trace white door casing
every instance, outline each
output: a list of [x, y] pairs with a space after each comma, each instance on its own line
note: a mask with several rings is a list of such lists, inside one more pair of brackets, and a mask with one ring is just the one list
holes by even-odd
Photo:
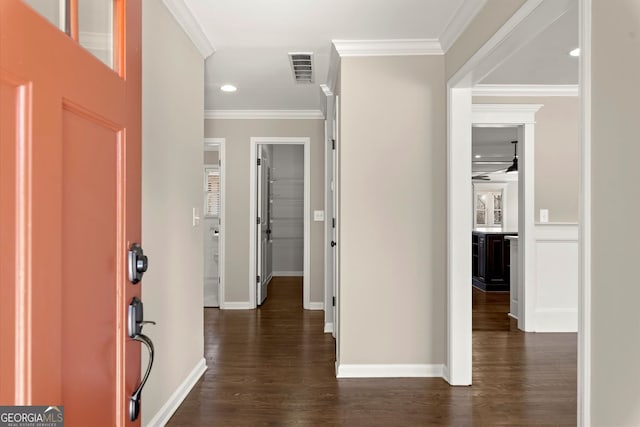
[[[471, 256], [472, 198], [470, 182], [471, 176], [471, 164], [472, 87], [482, 80], [510, 56], [570, 9], [573, 4], [571, 0], [548, 1], [540, 0], [527, 0], [507, 21], [447, 82], [448, 117], [447, 124], [447, 193], [448, 197], [447, 252], [447, 354], [444, 378], [452, 385], [470, 385], [472, 377], [471, 288], [469, 281], [471, 274]], [[520, 223], [519, 227], [525, 231], [533, 225], [533, 211], [524, 216], [531, 224]], [[520, 249], [524, 256], [532, 242], [521, 241]], [[526, 199], [526, 191], [519, 195], [521, 199]], [[529, 239], [535, 237], [531, 231]], [[524, 173], [528, 169], [523, 165]], [[526, 151], [522, 159], [527, 157]], [[533, 153], [529, 157], [533, 161]]]

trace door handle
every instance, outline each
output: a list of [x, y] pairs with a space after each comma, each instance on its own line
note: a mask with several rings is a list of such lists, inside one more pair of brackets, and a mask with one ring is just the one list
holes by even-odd
[[332, 246], [330, 247], [334, 247], [338, 244], [334, 241], [331, 241], [330, 245]]
[[141, 393], [148, 379], [154, 360], [154, 347], [152, 341], [145, 334], [139, 334], [132, 338], [142, 343], [146, 346], [149, 352], [149, 362], [144, 375], [139, 385], [130, 397], [129, 406], [129, 418], [131, 422], [138, 418], [140, 411], [140, 403]]
[[152, 368], [155, 353], [153, 343], [150, 338], [142, 333], [142, 329], [145, 324], [157, 324], [152, 321], [144, 321], [143, 310], [143, 303], [136, 297], [134, 297], [129, 305], [128, 316], [128, 333], [129, 337], [145, 345], [149, 353], [149, 361], [144, 375], [139, 385], [132, 394], [129, 401], [129, 418], [131, 422], [138, 418], [140, 411], [140, 403], [141, 393], [147, 381]]

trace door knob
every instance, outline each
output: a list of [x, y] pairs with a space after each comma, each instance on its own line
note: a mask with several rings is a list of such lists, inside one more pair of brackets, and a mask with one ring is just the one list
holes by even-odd
[[335, 241], [331, 241], [331, 247], [335, 247], [337, 244]]

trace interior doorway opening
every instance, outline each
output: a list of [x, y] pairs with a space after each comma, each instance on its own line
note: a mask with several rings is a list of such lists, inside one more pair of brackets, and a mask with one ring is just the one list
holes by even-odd
[[224, 243], [223, 237], [224, 233], [224, 172], [224, 146], [225, 140], [221, 138], [207, 138], [204, 145], [203, 166], [203, 182], [202, 230], [203, 236], [204, 258], [203, 293], [204, 307], [220, 307], [224, 300]]
[[310, 309], [309, 259], [310, 247], [310, 165], [309, 138], [265, 138], [253, 137], [251, 141], [251, 171], [250, 178], [251, 224], [250, 297], [252, 307], [258, 307], [268, 299], [269, 287], [274, 277], [302, 278], [303, 296], [302, 306], [306, 309]]

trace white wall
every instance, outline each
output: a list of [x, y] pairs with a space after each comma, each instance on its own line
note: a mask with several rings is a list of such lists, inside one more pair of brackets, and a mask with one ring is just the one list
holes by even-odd
[[[146, 325], [145, 331], [155, 343], [156, 357], [154, 366], [142, 396], [142, 424], [147, 426], [178, 388], [200, 363], [204, 363], [203, 354], [203, 248], [201, 227], [192, 227], [192, 207], [198, 207], [202, 212], [203, 117], [204, 60], [160, 1], [144, 1], [142, 23], [142, 109], [143, 162], [142, 167], [142, 245], [149, 258], [149, 269], [142, 282], [145, 319], [157, 321], [157, 325]], [[147, 365], [144, 357], [143, 368]]]
[[[311, 211], [324, 209], [324, 120], [263, 120], [206, 119], [205, 124], [205, 136], [226, 138], [225, 154], [226, 160], [225, 176], [226, 180], [225, 187], [226, 191], [224, 211], [226, 216], [225, 247], [225, 294], [226, 302], [249, 303], [249, 239], [251, 215], [249, 205], [250, 200], [249, 187], [250, 157], [250, 137], [310, 137], [311, 157]], [[310, 299], [312, 303], [324, 301], [324, 223], [313, 221], [311, 217], [310, 267]]]
[[592, 181], [591, 206], [592, 223], [591, 232], [591, 358], [591, 409], [593, 426], [640, 426], [640, 366], [640, 324], [638, 313], [640, 290], [638, 275], [638, 260], [640, 236], [638, 217], [640, 210], [640, 180], [638, 132], [638, 120], [640, 112], [640, 4], [637, 0], [592, 0], [593, 7], [592, 48], [591, 150], [590, 176]]
[[367, 367], [382, 365], [382, 375], [393, 376], [399, 374], [440, 375], [445, 355], [446, 220], [445, 87], [443, 56], [398, 56], [394, 57], [346, 57], [341, 60], [340, 215], [340, 246], [339, 337], [339, 376], [374, 374]]

